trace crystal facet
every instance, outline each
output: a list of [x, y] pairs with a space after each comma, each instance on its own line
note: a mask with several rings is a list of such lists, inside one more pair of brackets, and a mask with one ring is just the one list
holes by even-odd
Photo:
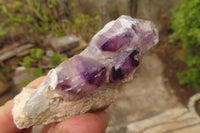
[[137, 50], [130, 50], [132, 51], [124, 52], [117, 57], [115, 59], [113, 63], [114, 64], [111, 70], [109, 80], [110, 78], [110, 82], [114, 82], [112, 83], [118, 82], [122, 80], [128, 76], [132, 70], [136, 68], [139, 64], [139, 61], [137, 57], [139, 54]]

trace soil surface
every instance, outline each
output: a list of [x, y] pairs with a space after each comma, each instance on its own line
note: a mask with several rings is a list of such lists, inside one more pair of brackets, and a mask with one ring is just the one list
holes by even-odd
[[170, 22], [170, 14], [168, 13], [166, 13], [161, 16], [160, 15], [159, 25], [158, 27], [160, 39], [159, 44], [155, 47], [154, 47], [152, 51], [155, 53], [156, 53], [163, 63], [164, 67], [164, 77], [166, 77], [169, 81], [169, 83], [171, 87], [168, 87], [168, 88], [173, 90], [178, 99], [183, 105], [187, 105], [189, 97], [196, 93], [196, 91], [191, 87], [184, 85], [180, 85], [177, 76], [176, 77], [177, 72], [181, 72], [185, 70], [187, 67], [187, 66], [183, 61], [176, 59], [180, 51], [181, 47], [181, 43], [175, 46], [172, 46], [169, 41], [168, 37], [172, 31], [171, 32], [168, 28], [168, 26]]
[[[181, 85], [179, 84], [179, 80], [176, 75], [178, 73], [176, 72], [181, 72], [187, 68], [186, 64], [183, 62], [179, 60], [174, 61], [175, 56], [178, 49], [178, 47], [174, 48], [168, 44], [163, 44], [167, 46], [158, 46], [154, 49], [154, 51], [159, 57], [162, 61], [164, 66], [164, 73], [163, 73], [166, 78], [167, 78], [169, 82], [171, 87], [168, 88], [171, 89], [172, 89], [180, 102], [184, 105], [187, 105], [188, 101], [188, 100], [193, 94], [197, 93], [193, 88], [185, 85]], [[165, 47], [164, 49], [160, 49], [158, 48], [161, 47]], [[160, 42], [159, 45], [161, 45]], [[157, 47], [158, 49], [156, 49]]]

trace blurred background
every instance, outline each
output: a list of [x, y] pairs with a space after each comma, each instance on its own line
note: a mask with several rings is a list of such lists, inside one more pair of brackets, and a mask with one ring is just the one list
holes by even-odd
[[[183, 129], [189, 129], [185, 127], [193, 127], [195, 128], [184, 132], [199, 133], [200, 129], [198, 116], [193, 121], [193, 113], [199, 114], [200, 110], [200, 98], [196, 98], [193, 104], [195, 112], [191, 113], [188, 109], [188, 103], [192, 95], [197, 94], [200, 90], [200, 0], [13, 0], [0, 0], [0, 105], [2, 105], [21, 91], [22, 87], [26, 85], [31, 81], [40, 76], [46, 75], [49, 70], [70, 57], [81, 52], [86, 47], [87, 47], [92, 36], [108, 22], [119, 17], [122, 14], [138, 18], [152, 20], [156, 25], [159, 32], [160, 40], [158, 44], [146, 54], [140, 67], [134, 76], [134, 80], [120, 87], [120, 97], [108, 110], [110, 117], [110, 121], [107, 133], [130, 133], [134, 132], [157, 133], [167, 132], [174, 133], [184, 133]], [[189, 117], [185, 121], [177, 122], [175, 118], [182, 114], [184, 115], [184, 111]], [[168, 126], [158, 123], [154, 123], [155, 119], [162, 120], [167, 120], [160, 123], [167, 123]], [[169, 117], [165, 115], [166, 111], [170, 112], [175, 117]], [[178, 122], [177, 126], [170, 127], [170, 121], [172, 125]], [[146, 124], [149, 122], [154, 124]]]

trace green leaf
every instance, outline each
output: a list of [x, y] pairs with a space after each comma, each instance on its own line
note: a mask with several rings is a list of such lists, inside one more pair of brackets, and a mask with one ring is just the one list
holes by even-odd
[[1, 68], [2, 72], [6, 73], [10, 73], [11, 69], [9, 66], [5, 66]]
[[65, 57], [62, 57], [61, 60], [61, 62], [63, 62], [69, 58]]
[[75, 8], [76, 4], [75, 6], [75, 3], [71, 3], [70, 6], [73, 8]]
[[37, 48], [32, 48], [30, 52], [32, 58], [33, 57], [36, 61], [40, 61], [41, 60], [43, 55], [44, 55], [44, 50]]
[[22, 81], [23, 85], [27, 85], [32, 81], [29, 79], [23, 79]]
[[36, 78], [37, 78], [41, 76], [44, 76], [45, 74], [42, 69], [38, 69], [40, 68], [36, 69], [35, 68], [34, 75]]
[[20, 10], [22, 7], [22, 3], [18, 1], [16, 1], [14, 2], [15, 8], [15, 12], [21, 11]]
[[32, 59], [28, 56], [24, 57], [22, 62], [20, 62], [20, 66], [21, 65], [27, 69], [29, 69], [31, 67], [31, 63]]
[[57, 6], [57, 4], [56, 0], [50, 0], [50, 7], [52, 8], [56, 6]]
[[51, 56], [51, 61], [53, 66], [58, 66], [56, 65], [60, 64], [61, 61], [60, 56], [58, 53], [54, 53], [52, 57]]
[[172, 35], [168, 38], [174, 43], [181, 42], [182, 46], [181, 47], [185, 54], [184, 62], [186, 63], [188, 67], [185, 71], [178, 73], [177, 74], [178, 79], [179, 77], [180, 84], [185, 84], [191, 86], [198, 91], [200, 91], [200, 40], [200, 14], [199, 16], [200, 10], [200, 0], [181, 0], [172, 11], [172, 15], [171, 22], [169, 28], [170, 28], [174, 31]]

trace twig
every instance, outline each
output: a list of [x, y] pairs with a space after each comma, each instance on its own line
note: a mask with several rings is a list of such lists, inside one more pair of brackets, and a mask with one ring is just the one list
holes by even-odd
[[19, 46], [19, 43], [16, 43], [12, 44], [12, 45], [8, 47], [4, 47], [0, 52], [0, 55], [4, 53], [13, 49], [14, 49]]
[[0, 61], [3, 61], [8, 59], [20, 53], [21, 52], [25, 51], [24, 50], [32, 48], [34, 45], [32, 44], [28, 44], [24, 45], [20, 47], [13, 49], [8, 49], [8, 50], [3, 52], [0, 56]]

